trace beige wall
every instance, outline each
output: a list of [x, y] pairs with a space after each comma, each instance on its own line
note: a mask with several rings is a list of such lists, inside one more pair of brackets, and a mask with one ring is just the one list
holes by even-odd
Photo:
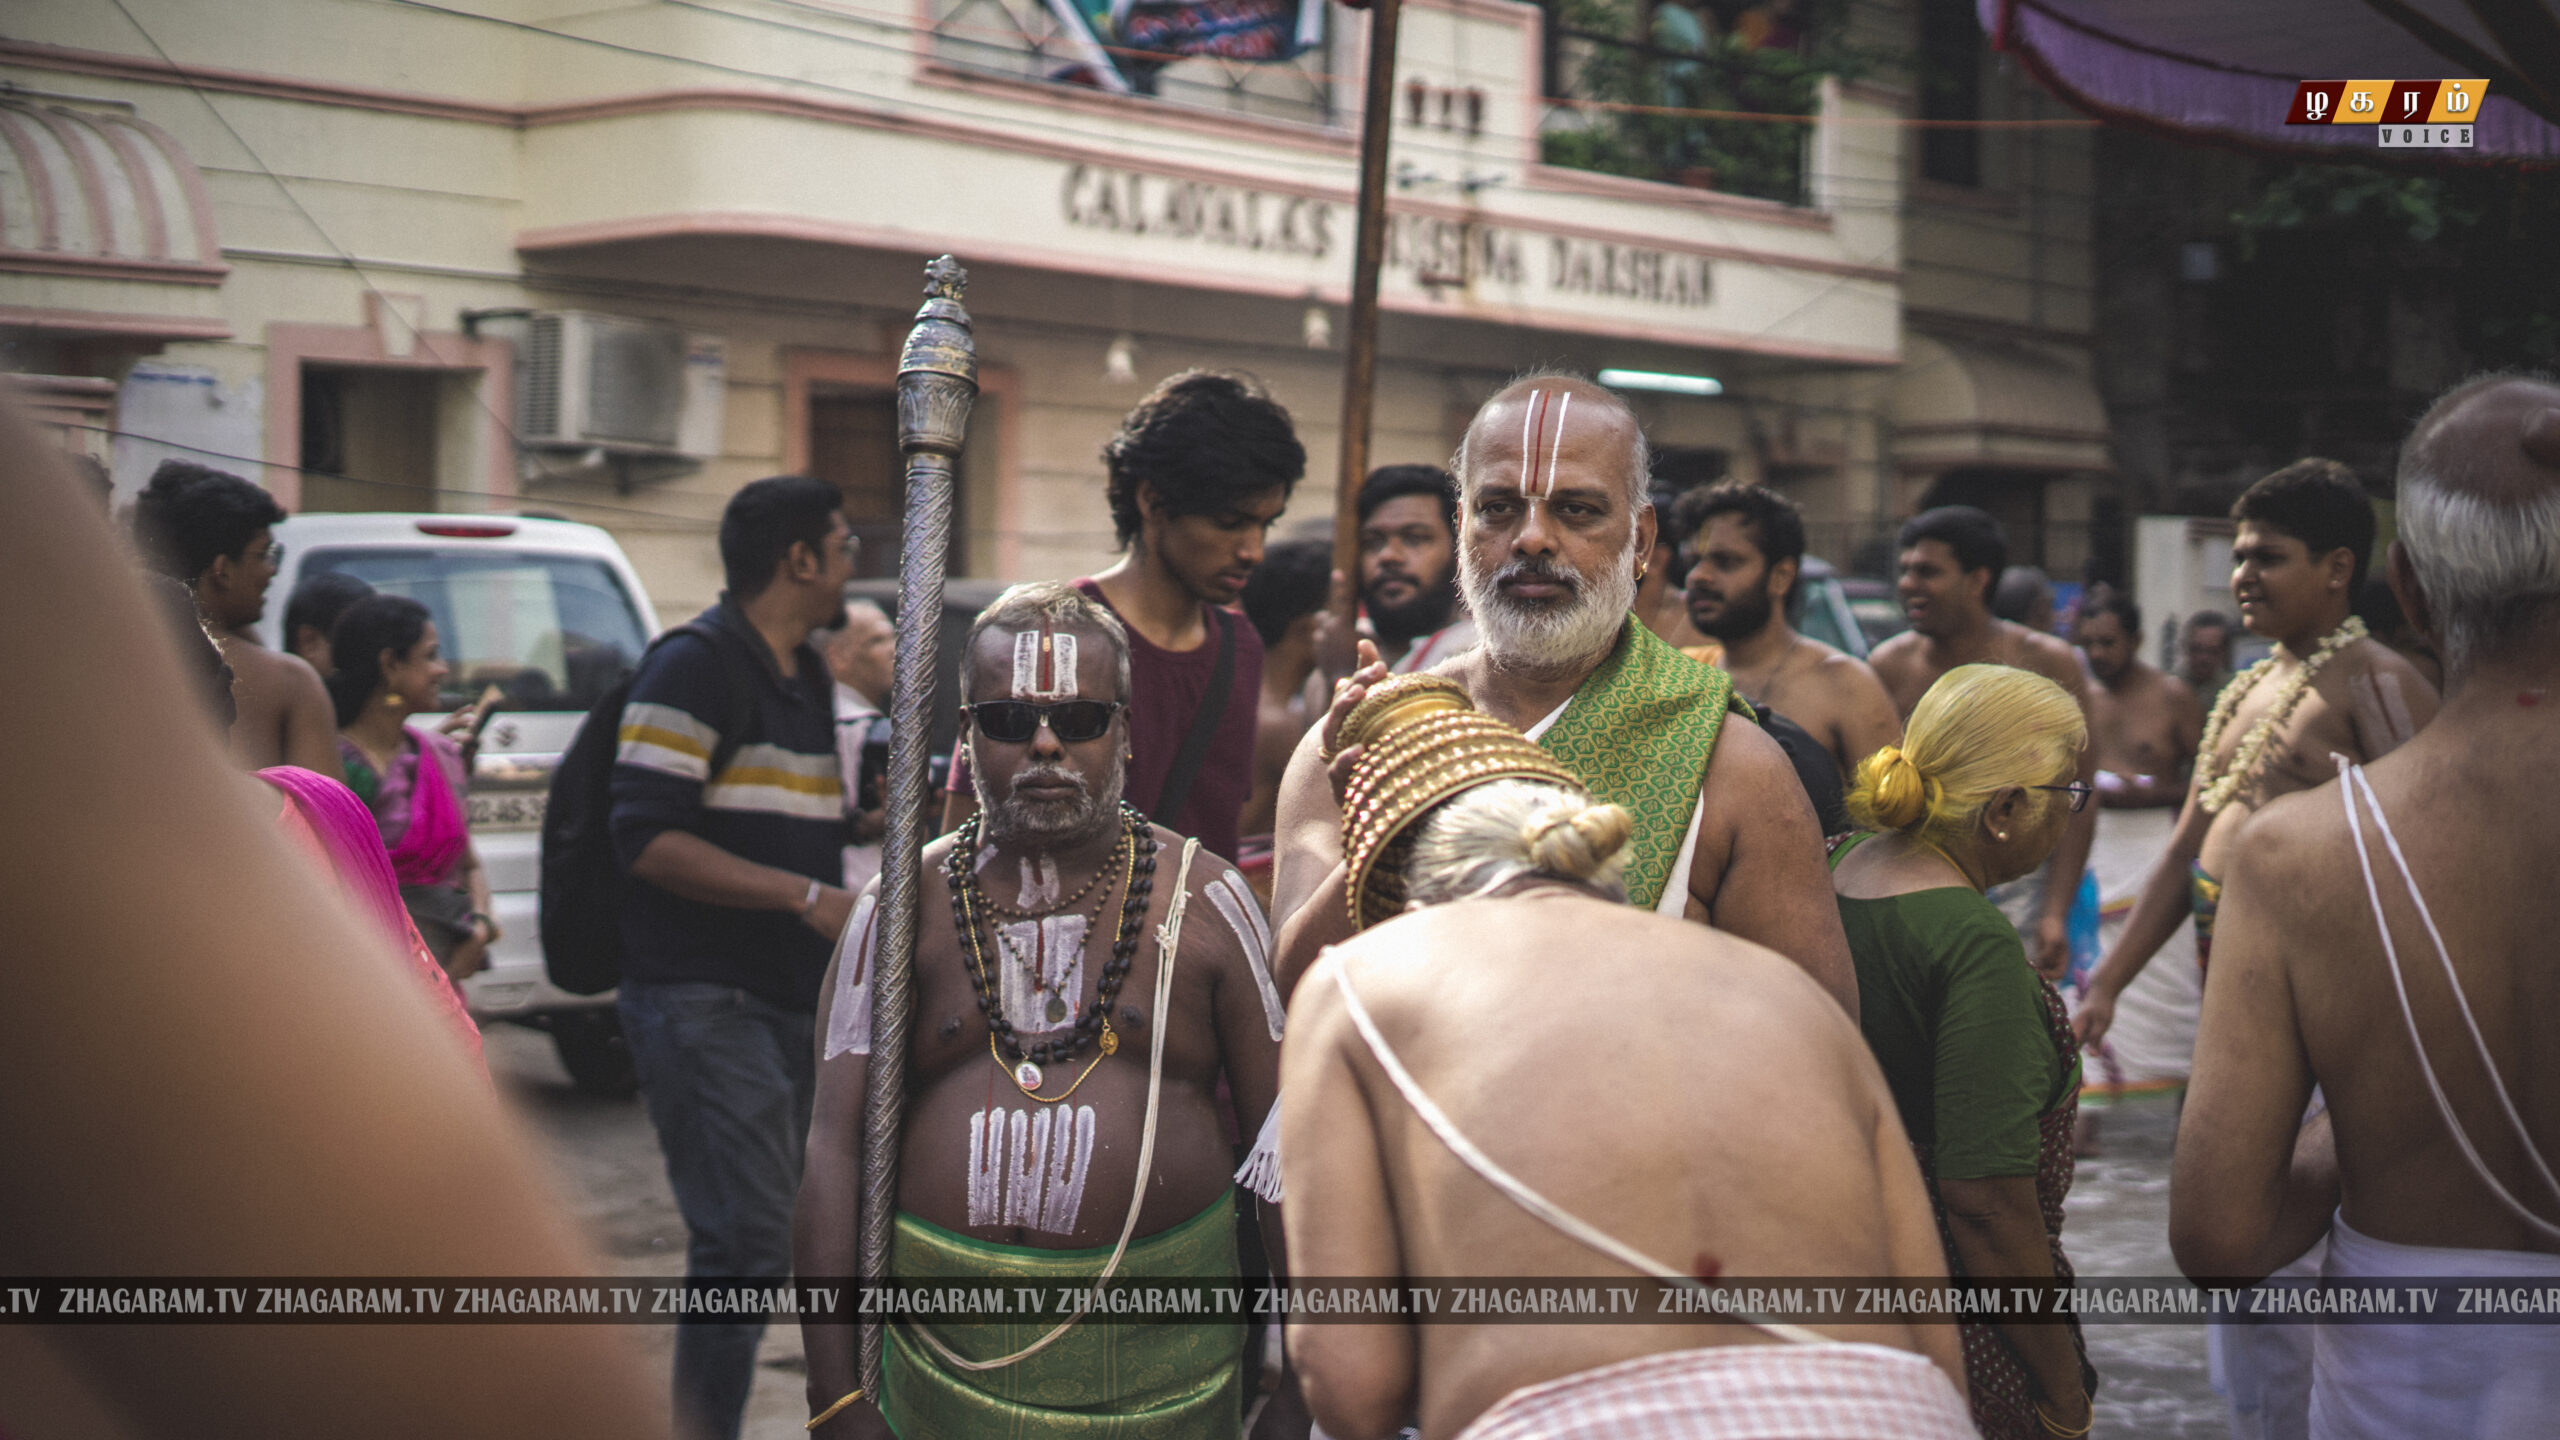
[[[120, 105], [170, 132], [195, 158], [216, 211], [228, 277], [185, 298], [232, 333], [166, 345], [163, 360], [202, 367], [244, 405], [269, 381], [275, 327], [383, 328], [379, 296], [396, 296], [430, 331], [458, 337], [466, 310], [581, 309], [664, 321], [723, 340], [727, 366], [720, 454], [620, 475], [568, 453], [504, 454], [512, 397], [460, 368], [440, 382], [433, 470], [446, 508], [533, 506], [606, 526], [623, 542], [667, 618], [691, 612], [720, 585], [711, 532], [727, 495], [788, 461], [791, 354], [890, 358], [914, 307], [919, 260], [946, 245], [969, 262], [993, 419], [965, 467], [966, 569], [1006, 578], [1086, 572], [1114, 551], [1096, 452], [1148, 383], [1190, 364], [1253, 370], [1298, 417], [1310, 467], [1283, 526], [1331, 510], [1355, 132], [1223, 117], [1045, 88], [956, 81], [917, 61], [905, 2], [751, 12], [489, 0], [479, 20], [382, 5], [132, 0], [130, 14], [73, 0], [22, 0], [0, 51], [0, 79]], [[1444, 461], [1466, 414], [1508, 374], [1540, 364], [1714, 373], [1733, 392], [1722, 400], [1638, 399], [1658, 441], [1729, 450], [1737, 473], [1784, 482], [1828, 523], [1857, 524], [1882, 505], [1881, 378], [1900, 353], [1905, 292], [1957, 293], [1970, 238], [1948, 219], [1905, 222], [1898, 93], [1829, 85], [1808, 211], [1538, 165], [1534, 8], [1508, 0], [1411, 0], [1402, 76], [1488, 95], [1481, 136], [1398, 122], [1398, 158], [1433, 176], [1393, 196], [1409, 227], [1490, 226], [1513, 243], [1521, 270], [1426, 286], [1414, 252], [1390, 266], [1372, 461]], [[1323, 256], [1078, 224], [1061, 186], [1079, 163], [1117, 164], [1156, 189], [1189, 180], [1332, 208]], [[1696, 304], [1578, 290], [1556, 278], [1558, 245], [1650, 248], [1713, 277]], [[0, 303], [97, 312], [172, 310], [164, 286], [0, 271]], [[2024, 299], [2000, 289], [1985, 312], [2086, 316], [2085, 258]], [[1337, 71], [1358, 73], [1365, 17], [1335, 6]], [[1103, 350], [1121, 332], [1136, 341], [1136, 382], [1106, 380]], [[1336, 345], [1309, 350], [1300, 335], [1308, 306], [1325, 310]], [[291, 461], [300, 437], [271, 426], [257, 459]], [[193, 68], [192, 84], [157, 67], [160, 50]], [[28, 43], [95, 53], [72, 62], [31, 52]], [[613, 52], [574, 37], [666, 52], [667, 59]], [[567, 31], [546, 38], [495, 20]]]

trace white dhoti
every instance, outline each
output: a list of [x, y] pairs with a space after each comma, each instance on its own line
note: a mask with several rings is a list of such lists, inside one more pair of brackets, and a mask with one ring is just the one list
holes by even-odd
[[[2560, 1327], [2548, 1325], [2361, 1323], [2316, 1325], [2309, 1431], [2328, 1440], [2465, 1440], [2548, 1434], [2560, 1412]], [[2560, 1254], [2411, 1246], [2364, 1237], [2339, 1218], [2333, 1224], [2323, 1276], [2334, 1282], [2403, 1279], [2480, 1279], [2560, 1284]]]
[[[2201, 980], [2192, 925], [2183, 921], [2117, 1001], [2115, 1019], [2103, 1042], [2103, 1053], [2084, 1060], [2085, 1093], [2103, 1093], [2113, 1088], [2156, 1089], [2182, 1084], [2188, 1077], [2200, 1008]], [[2169, 848], [2179, 812], [2176, 807], [2101, 810], [2089, 861], [2099, 889], [2101, 954], [2112, 948], [2121, 937], [2142, 888]]]
[[1613, 1440], [1631, 1435], [1656, 1440], [1864, 1440], [1973, 1440], [1975, 1433], [1966, 1404], [1943, 1371], [1919, 1355], [1864, 1342], [1730, 1346], [1665, 1352], [1578, 1373], [1514, 1391], [1465, 1428], [1458, 1440]]

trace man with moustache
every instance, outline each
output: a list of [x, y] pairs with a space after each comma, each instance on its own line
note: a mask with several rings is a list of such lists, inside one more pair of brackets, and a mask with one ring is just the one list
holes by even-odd
[[[1965, 663], [1997, 663], [2030, 670], [2059, 684], [2088, 712], [2087, 682], [2078, 656], [2060, 639], [1998, 617], [1991, 608], [1994, 587], [2007, 568], [2007, 542], [1996, 518], [1972, 506], [1941, 506], [1912, 517], [1900, 530], [1897, 591], [1911, 628], [1879, 645], [1870, 658], [1875, 672], [1904, 718], [1942, 675]], [[2093, 841], [2097, 813], [2088, 810], [2072, 819], [2058, 848], [2040, 872], [1989, 893], [2025, 938], [2030, 962], [2049, 978], [2060, 979], [2069, 963], [2067, 924]], [[2094, 749], [2083, 754], [2076, 782], [2094, 785]]]
[[[923, 851], [909, 1067], [890, 1272], [909, 1285], [1091, 1287], [1099, 1275], [1169, 1284], [1238, 1284], [1232, 1152], [1220, 1132], [1221, 1075], [1249, 1132], [1274, 1115], [1283, 1013], [1266, 967], [1267, 933], [1244, 880], [1229, 866], [1124, 804], [1132, 656], [1111, 611], [1071, 585], [1013, 587], [977, 618], [963, 651], [963, 732], [981, 805], [975, 819]], [[855, 1398], [855, 1329], [840, 1318], [804, 1321], [810, 1405], [819, 1436], [903, 1436], [1234, 1437], [1241, 1412], [1243, 1316], [1190, 1324], [1077, 1324], [1033, 1352], [1058, 1321], [901, 1322], [889, 1332], [880, 1396]], [[825, 983], [818, 1096], [795, 1229], [798, 1274], [855, 1274], [877, 923], [877, 884], [859, 902]]]
[[1793, 630], [1789, 617], [1802, 607], [1797, 584], [1806, 543], [1802, 515], [1795, 503], [1762, 486], [1729, 481], [1684, 495], [1673, 510], [1672, 525], [1693, 561], [1685, 593], [1691, 623], [1723, 646], [1722, 666], [1753, 705], [1776, 711], [1803, 728], [1830, 756], [1846, 781], [1865, 758], [1902, 737], [1901, 719], [1889, 694], [1866, 663]]
[[1456, 577], [1457, 487], [1453, 476], [1438, 466], [1412, 464], [1381, 467], [1370, 474], [1357, 500], [1363, 615], [1379, 654], [1394, 674], [1426, 669], [1477, 644], [1478, 631], [1460, 598]]
[[[1781, 749], [1731, 706], [1731, 678], [1675, 652], [1629, 615], [1656, 522], [1645, 496], [1649, 452], [1633, 413], [1613, 392], [1574, 376], [1541, 374], [1505, 386], [1475, 416], [1452, 466], [1461, 487], [1460, 582], [1483, 639], [1475, 649], [1434, 668], [1464, 685], [1478, 707], [1529, 735], [1635, 820], [1625, 884], [1629, 903], [1714, 926], [1788, 956], [1855, 1014], [1855, 984], [1810, 803]], [[1358, 747], [1337, 756], [1325, 750], [1347, 712], [1388, 671], [1372, 646], [1320, 725], [1302, 741], [1281, 790], [1274, 914], [1283, 920], [1280, 970], [1285, 989], [1329, 944], [1352, 934], [1341, 839], [1341, 797]]]

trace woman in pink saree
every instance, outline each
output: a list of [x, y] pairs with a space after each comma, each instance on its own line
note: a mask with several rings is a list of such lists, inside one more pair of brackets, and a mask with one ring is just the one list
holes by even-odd
[[404, 905], [392, 863], [379, 838], [372, 813], [346, 785], [307, 769], [284, 766], [259, 771], [259, 778], [281, 793], [285, 802], [276, 823], [297, 846], [336, 877], [342, 893], [369, 920], [392, 937], [440, 1013], [446, 1016], [476, 1058], [481, 1054], [480, 1032], [467, 1014], [461, 995], [425, 942]]
[[350, 788], [367, 807], [389, 858], [406, 911], [435, 958], [455, 982], [481, 970], [500, 930], [491, 915], [488, 879], [470, 843], [462, 801], [466, 780], [460, 752], [449, 739], [405, 724], [409, 714], [433, 707], [449, 668], [441, 657], [440, 638], [426, 606], [405, 597], [378, 594], [359, 600], [341, 616], [330, 637], [336, 668], [327, 681], [340, 725], [339, 747]]

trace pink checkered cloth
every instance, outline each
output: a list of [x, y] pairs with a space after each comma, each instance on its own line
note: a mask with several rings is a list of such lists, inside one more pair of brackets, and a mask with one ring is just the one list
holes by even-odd
[[1939, 1367], [1915, 1354], [1866, 1343], [1790, 1343], [1703, 1348], [1660, 1353], [1578, 1373], [1515, 1391], [1477, 1418], [1458, 1440], [1975, 1440], [1965, 1401]]

